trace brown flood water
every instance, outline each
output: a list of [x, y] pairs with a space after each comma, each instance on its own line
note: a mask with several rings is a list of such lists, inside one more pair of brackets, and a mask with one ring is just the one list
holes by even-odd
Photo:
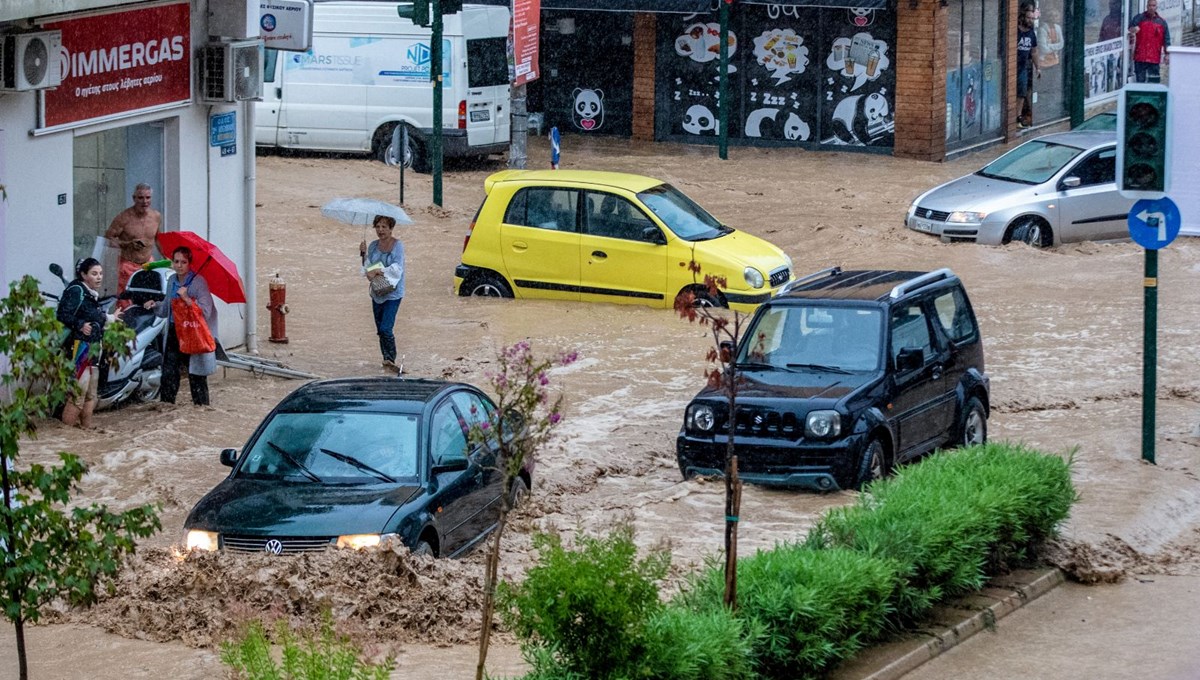
[[[1200, 483], [1195, 474], [1200, 458], [1200, 363], [1195, 339], [1200, 328], [1200, 243], [1184, 238], [1160, 255], [1158, 467], [1140, 462], [1142, 251], [1130, 243], [1069, 245], [1049, 250], [943, 244], [900, 225], [909, 201], [920, 191], [982, 165], [983, 155], [939, 165], [868, 155], [734, 148], [727, 163], [716, 159], [716, 149], [567, 138], [563, 167], [641, 172], [672, 182], [727, 223], [778, 243], [794, 260], [798, 274], [830, 266], [919, 269], [951, 267], [966, 283], [983, 330], [994, 404], [989, 433], [1074, 457], [1080, 500], [1055, 558], [1086, 580], [1114, 580], [1126, 573], [1200, 574]], [[25, 462], [50, 462], [58, 450], [78, 452], [92, 465], [79, 497], [119, 509], [146, 502], [161, 503], [164, 532], [144, 542], [113, 594], [91, 610], [55, 613], [29, 633], [35, 678], [216, 677], [223, 673], [214, 648], [238, 623], [259, 615], [310, 621], [327, 605], [344, 627], [379, 651], [399, 653], [399, 678], [459, 678], [473, 674], [482, 559], [423, 562], [396, 555], [335, 554], [288, 560], [226, 555], [180, 560], [173, 555], [189, 508], [226, 474], [216, 452], [241, 445], [270, 407], [300, 383], [228, 370], [212, 378], [213, 407], [138, 405], [97, 416], [99, 430], [85, 433], [51, 422], [21, 450]], [[408, 288], [396, 329], [407, 374], [481, 382], [488, 362], [499, 348], [526, 337], [540, 351], [579, 349], [581, 361], [552, 375], [568, 397], [561, 436], [540, 458], [531, 502], [519, 513], [505, 538], [502, 571], [515, 578], [531, 563], [530, 534], [536, 530], [599, 532], [624, 517], [633, 520], [642, 546], [668, 545], [674, 557], [673, 582], [720, 548], [724, 489], [718, 482], [681, 482], [672, 449], [684, 406], [701, 384], [708, 334], [665, 310], [615, 305], [455, 298], [450, 287], [468, 223], [483, 197], [482, 180], [503, 164], [450, 168], [445, 179], [445, 209], [430, 207], [430, 177], [407, 175], [407, 207], [416, 224], [396, 229], [408, 254]], [[268, 280], [276, 270], [288, 282], [288, 345], [270, 345], [267, 311], [259, 310], [261, 354], [325, 377], [379, 374], [379, 356], [356, 251], [364, 231], [321, 218], [318, 207], [334, 196], [359, 195], [396, 201], [398, 171], [364, 159], [270, 156], [259, 158], [258, 298], [265, 306]], [[823, 510], [855, 500], [852, 492], [821, 495], [746, 487], [739, 550], [744, 554], [800, 537]], [[501, 633], [491, 664], [492, 673], [518, 674], [522, 662], [511, 639]], [[15, 654], [10, 626], [0, 632], [0, 679], [15, 677]], [[546, 165], [547, 142], [533, 140], [530, 166]]]

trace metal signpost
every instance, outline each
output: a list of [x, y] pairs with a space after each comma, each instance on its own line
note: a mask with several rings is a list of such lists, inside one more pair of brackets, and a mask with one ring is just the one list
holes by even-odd
[[561, 138], [557, 126], [551, 128], [549, 135], [551, 147], [551, 168], [557, 170], [559, 167], [560, 158]]
[[1181, 217], [1177, 205], [1169, 198], [1164, 197], [1159, 199], [1141, 199], [1133, 205], [1128, 216], [1130, 237], [1145, 249], [1144, 286], [1143, 384], [1142, 433], [1142, 459], [1155, 465], [1155, 450], [1157, 331], [1158, 250], [1168, 245], [1178, 236], [1181, 225]]

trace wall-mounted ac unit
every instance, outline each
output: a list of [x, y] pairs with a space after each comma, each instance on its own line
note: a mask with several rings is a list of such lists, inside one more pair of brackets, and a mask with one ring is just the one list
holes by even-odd
[[263, 43], [259, 40], [214, 43], [203, 46], [199, 61], [201, 99], [206, 102], [230, 102], [262, 99], [263, 55]]
[[62, 78], [61, 31], [44, 31], [40, 32], [18, 33], [3, 35], [0, 47], [0, 89], [6, 90], [25, 91], [58, 87]]

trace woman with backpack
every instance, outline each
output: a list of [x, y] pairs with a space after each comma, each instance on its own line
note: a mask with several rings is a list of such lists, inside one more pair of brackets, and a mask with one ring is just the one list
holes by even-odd
[[76, 388], [63, 406], [62, 421], [69, 426], [78, 425], [84, 429], [91, 429], [93, 415], [98, 399], [99, 369], [98, 363], [105, 324], [120, 319], [121, 313], [107, 314], [99, 303], [99, 292], [105, 275], [98, 259], [88, 257], [78, 261], [75, 268], [75, 279], [68, 284], [61, 295], [56, 311], [57, 319], [67, 328], [68, 333], [63, 342], [63, 348], [72, 361], [74, 378], [77, 382]]

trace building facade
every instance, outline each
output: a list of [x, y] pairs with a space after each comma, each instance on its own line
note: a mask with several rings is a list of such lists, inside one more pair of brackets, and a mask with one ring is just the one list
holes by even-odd
[[[0, 203], [0, 280], [7, 283], [29, 273], [54, 291], [59, 285], [47, 271], [49, 263], [59, 263], [68, 273], [78, 258], [92, 255], [95, 242], [119, 212], [131, 205], [135, 186], [144, 182], [153, 188], [153, 207], [163, 214], [163, 230], [192, 230], [220, 247], [237, 264], [245, 282], [248, 299], [245, 309], [220, 303], [222, 343], [229, 347], [254, 343], [253, 143], [246, 144], [247, 109], [242, 102], [202, 101], [199, 91], [198, 51], [224, 36], [241, 37], [257, 29], [258, 5], [218, 0], [171, 0], [133, 3], [114, 0], [13, 0], [0, 6], [0, 32], [6, 41], [47, 36], [53, 55], [35, 46], [14, 54], [25, 59], [16, 65], [35, 80], [5, 83], [0, 95], [0, 184], [4, 184], [8, 198]], [[221, 21], [210, 21], [210, 10], [222, 13]], [[115, 281], [117, 272], [108, 270], [106, 280]]]

